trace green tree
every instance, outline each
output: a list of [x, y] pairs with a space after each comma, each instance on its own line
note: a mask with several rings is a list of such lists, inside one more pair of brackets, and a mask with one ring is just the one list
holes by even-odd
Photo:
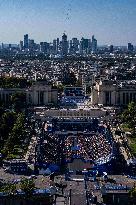
[[62, 81], [63, 85], [76, 85], [77, 81], [77, 79], [73, 71], [67, 70], [66, 72], [64, 69], [63, 74], [63, 80]]
[[14, 123], [16, 119], [16, 113], [12, 112], [4, 112], [2, 115], [1, 119], [0, 130], [0, 147], [3, 147], [4, 143], [8, 138], [9, 134], [13, 127]]
[[122, 113], [121, 117], [124, 123], [126, 123], [128, 127], [132, 129], [135, 134], [136, 128], [136, 103], [132, 102], [130, 104], [129, 102], [128, 108]]
[[35, 188], [35, 184], [33, 179], [31, 179], [23, 178], [21, 181], [20, 186], [21, 190], [25, 192], [27, 196], [30, 195], [31, 195]]
[[31, 86], [32, 82], [28, 81], [26, 80], [28, 79], [23, 78], [9, 77], [0, 77], [0, 87], [5, 88], [25, 88]]
[[12, 93], [11, 99], [12, 105], [15, 111], [20, 112], [24, 107], [25, 109], [26, 103], [26, 97], [25, 93], [21, 93], [17, 92], [13, 94]]
[[11, 150], [12, 152], [15, 145], [20, 145], [21, 140], [23, 140], [25, 136], [25, 128], [24, 130], [25, 117], [23, 113], [19, 113], [17, 117], [16, 122], [15, 122], [13, 127], [5, 144], [5, 147], [4, 148], [6, 153], [10, 152]]
[[1, 188], [0, 191], [3, 192], [10, 194], [14, 194], [16, 192], [16, 188], [17, 189], [15, 184], [9, 183], [8, 184], [4, 184]]
[[129, 193], [131, 197], [135, 197], [136, 199], [136, 188], [134, 186], [129, 192]]

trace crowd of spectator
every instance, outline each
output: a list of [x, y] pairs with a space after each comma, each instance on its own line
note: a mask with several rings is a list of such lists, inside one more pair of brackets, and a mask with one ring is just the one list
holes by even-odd
[[47, 135], [42, 143], [41, 142], [40, 152], [42, 160], [47, 163], [56, 163], [60, 162], [60, 160], [62, 153], [63, 142], [60, 138], [55, 135], [51, 133]]
[[94, 161], [99, 159], [103, 157], [104, 158], [111, 154], [112, 148], [111, 144], [108, 141], [104, 135], [99, 133], [100, 134], [93, 134], [87, 135], [83, 134], [78, 136], [69, 136], [65, 141], [65, 149], [64, 147], [66, 159], [69, 160], [74, 157], [81, 158], [85, 160], [89, 160]]

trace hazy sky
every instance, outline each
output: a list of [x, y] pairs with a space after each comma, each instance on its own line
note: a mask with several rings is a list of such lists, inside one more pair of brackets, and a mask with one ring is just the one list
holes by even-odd
[[126, 45], [129, 41], [136, 45], [136, 0], [0, 0], [0, 42], [15, 43], [22, 39], [24, 34], [28, 33], [30, 38], [35, 40], [36, 42], [45, 41], [51, 41], [57, 37], [61, 37], [62, 33], [65, 31], [68, 36], [68, 38], [75, 37], [81, 38], [82, 36], [86, 38], [90, 38], [94, 34], [98, 41], [98, 44], [107, 44]]

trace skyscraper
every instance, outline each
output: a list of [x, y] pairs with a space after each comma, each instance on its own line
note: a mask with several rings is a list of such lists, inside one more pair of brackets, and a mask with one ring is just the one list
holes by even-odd
[[130, 43], [128, 43], [128, 50], [129, 52], [133, 52], [134, 48], [132, 44]]
[[60, 45], [59, 38], [57, 38], [57, 54], [59, 51], [59, 47]]
[[97, 41], [94, 37], [94, 34], [92, 37], [92, 51], [94, 54], [97, 50]]
[[24, 49], [28, 49], [29, 40], [28, 39], [28, 34], [25, 34], [24, 37]]
[[35, 44], [33, 39], [29, 39], [29, 49], [30, 51], [34, 51]]
[[90, 39], [88, 39], [82, 38], [80, 42], [80, 54], [87, 54], [89, 50], [90, 46]]
[[20, 41], [19, 47], [21, 52], [23, 49], [23, 41]]
[[113, 45], [110, 45], [109, 49], [110, 53], [113, 53], [114, 47], [113, 49]]
[[61, 52], [62, 50], [62, 55], [65, 56], [68, 54], [68, 46], [67, 35], [64, 33], [62, 37], [62, 47]]
[[78, 50], [79, 42], [77, 38], [72, 38], [72, 44], [74, 53], [76, 53]]
[[40, 42], [40, 51], [46, 54], [49, 54], [49, 43], [45, 42]]
[[72, 40], [70, 40], [69, 43], [69, 54], [73, 54], [73, 47]]
[[57, 52], [57, 40], [55, 38], [53, 41], [53, 54], [56, 54]]

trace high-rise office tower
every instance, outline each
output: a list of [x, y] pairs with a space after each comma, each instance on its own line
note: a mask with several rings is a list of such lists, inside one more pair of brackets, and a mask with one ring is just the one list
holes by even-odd
[[69, 53], [72, 54], [73, 54], [73, 47], [72, 40], [70, 40], [69, 43]]
[[34, 40], [33, 39], [29, 39], [29, 46], [28, 46], [30, 51], [34, 51], [35, 45]]
[[80, 54], [83, 54], [83, 48], [84, 50], [83, 42], [84, 38], [82, 38], [80, 42]]
[[134, 46], [130, 43], [128, 43], [128, 50], [129, 52], [133, 52], [134, 48]]
[[53, 54], [56, 54], [57, 52], [57, 40], [55, 38], [53, 41]]
[[12, 48], [11, 44], [10, 43], [8, 48], [9, 48], [10, 51]]
[[20, 51], [24, 50], [23, 49], [23, 41], [20, 41], [19, 46]]
[[1, 45], [2, 51], [4, 48], [4, 43], [2, 43], [2, 47]]
[[60, 45], [59, 38], [57, 38], [57, 54], [59, 51], [59, 47]]
[[28, 49], [29, 44], [28, 35], [29, 34], [25, 34], [24, 37], [24, 49]]
[[90, 39], [88, 39], [82, 38], [80, 42], [80, 53], [83, 54], [87, 54], [89, 49], [89, 45]]
[[62, 54], [62, 55], [66, 56], [68, 53], [68, 46], [67, 35], [64, 33], [62, 37], [62, 48], [61, 46], [62, 50], [61, 48]]
[[94, 37], [94, 34], [92, 37], [92, 51], [94, 54], [97, 50], [97, 41]]
[[110, 53], [113, 53], [114, 49], [113, 45], [110, 45], [109, 50]]
[[46, 54], [49, 54], [49, 47], [50, 47], [49, 43], [45, 42], [40, 42], [40, 51]]
[[88, 39], [88, 48], [87, 53], [90, 54], [91, 53], [92, 45], [91, 39]]
[[72, 42], [73, 50], [75, 53], [79, 50], [78, 48], [79, 44], [79, 40], [76, 38], [72, 38]]

